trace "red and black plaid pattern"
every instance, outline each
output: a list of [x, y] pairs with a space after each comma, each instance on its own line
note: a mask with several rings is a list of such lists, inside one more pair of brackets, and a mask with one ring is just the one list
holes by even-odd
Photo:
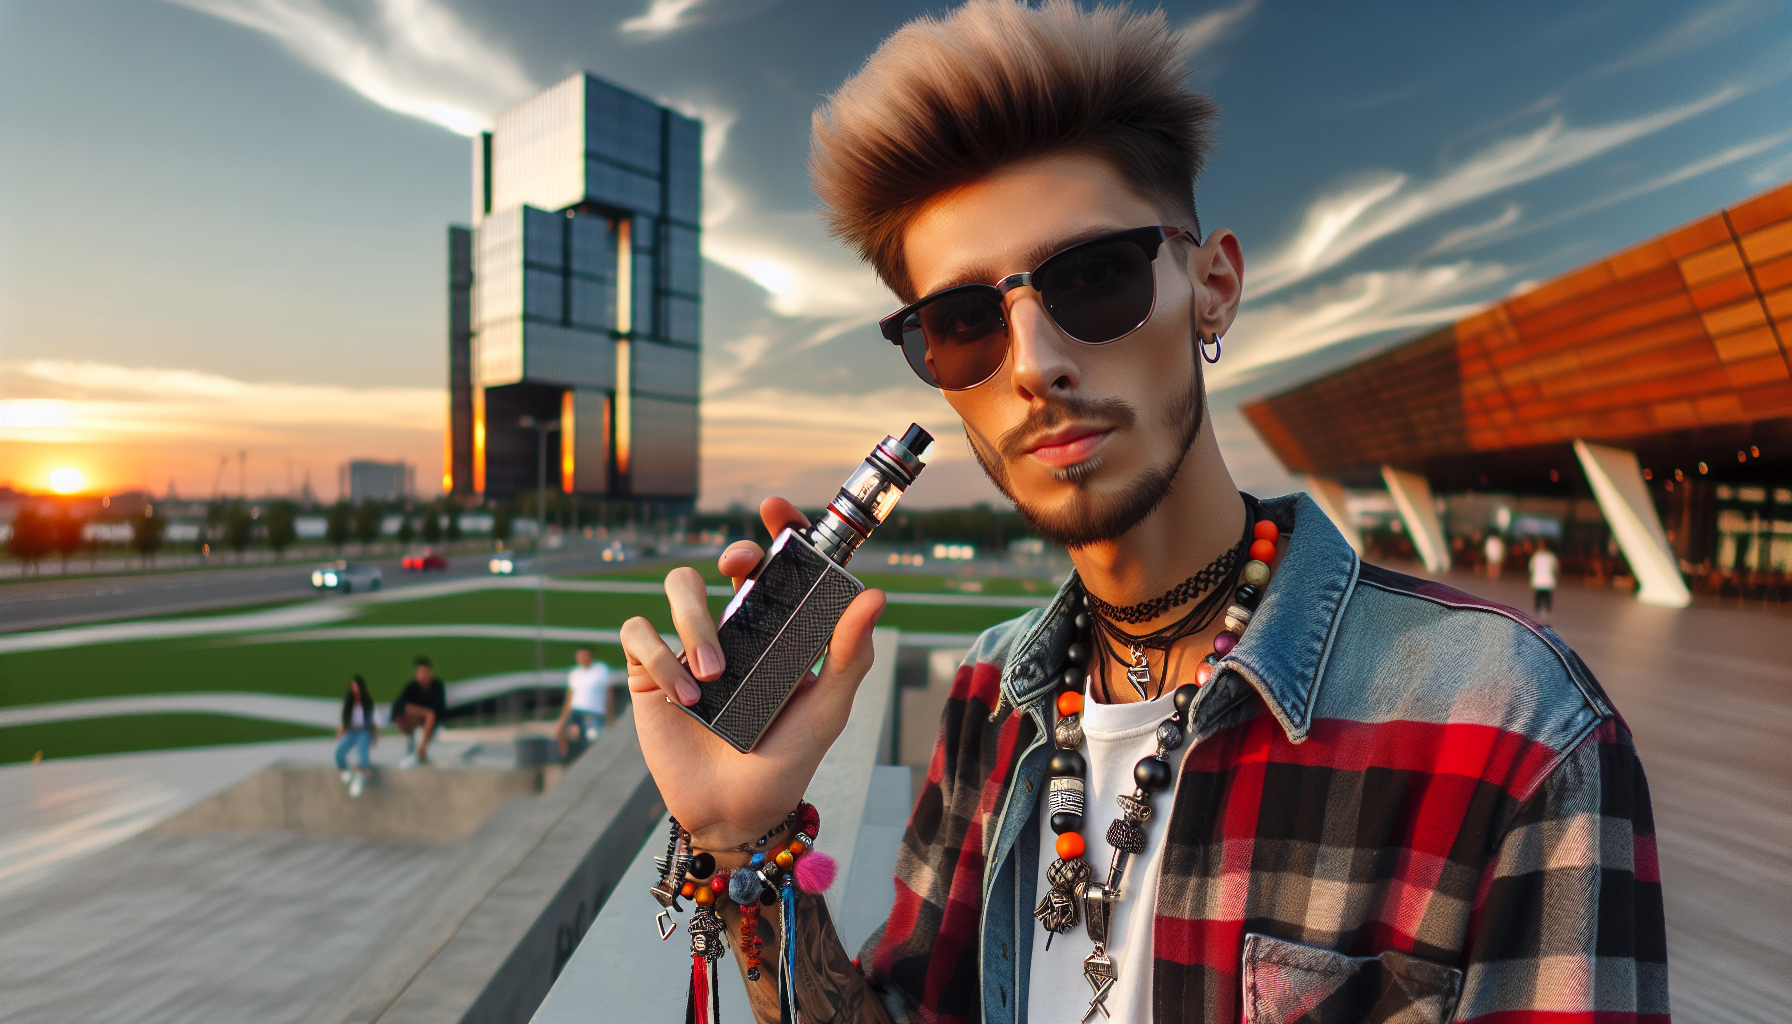
[[[1155, 1020], [1253, 1024], [1327, 1024], [1334, 1021], [1469, 1021], [1484, 1024], [1623, 1024], [1668, 1021], [1664, 921], [1647, 784], [1628, 732], [1584, 666], [1549, 633], [1517, 613], [1435, 585], [1363, 565], [1308, 715], [1270, 712], [1276, 688], [1239, 670], [1218, 674], [1196, 704], [1193, 731], [1171, 808], [1155, 911], [1153, 980]], [[986, 633], [958, 673], [930, 771], [899, 857], [895, 912], [867, 948], [866, 973], [898, 1018], [966, 1022], [980, 1018], [979, 934], [993, 821], [1013, 789], [1034, 781], [1015, 762], [1037, 728], [1031, 715], [1005, 708], [991, 722], [1004, 660], [1039, 612]], [[1033, 1020], [1076, 1019], [1082, 1007], [1032, 1008]]]

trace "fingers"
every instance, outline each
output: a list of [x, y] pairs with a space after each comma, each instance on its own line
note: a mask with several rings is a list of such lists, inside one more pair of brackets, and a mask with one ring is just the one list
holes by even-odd
[[882, 590], [871, 589], [861, 593], [849, 606], [836, 627], [820, 675], [811, 682], [807, 681], [795, 699], [803, 699], [809, 719], [806, 726], [831, 743], [844, 726], [849, 715], [858, 686], [873, 665], [874, 655], [872, 632], [887, 603]]
[[737, 590], [748, 574], [758, 565], [764, 554], [763, 549], [753, 541], [743, 540], [731, 544], [718, 559], [718, 570], [731, 578]]
[[764, 500], [760, 507], [762, 520], [771, 535], [775, 538], [784, 528], [801, 529], [810, 525], [806, 516], [793, 504], [785, 499], [773, 496]]
[[668, 574], [665, 581], [665, 589], [675, 627], [687, 655], [686, 662], [696, 678], [707, 681], [719, 677], [724, 669], [724, 660], [717, 641], [716, 627], [709, 611], [706, 586], [700, 573], [689, 567], [678, 567]]
[[629, 688], [633, 694], [657, 690], [682, 705], [688, 706], [700, 699], [701, 693], [695, 682], [649, 621], [638, 615], [624, 623], [620, 631], [620, 640], [627, 659]]

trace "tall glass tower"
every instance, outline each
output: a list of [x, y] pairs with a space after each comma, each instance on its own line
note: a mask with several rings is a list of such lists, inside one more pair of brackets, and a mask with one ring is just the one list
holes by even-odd
[[499, 115], [492, 131], [473, 140], [473, 226], [449, 228], [450, 407], [444, 486], [451, 493], [507, 498], [537, 486], [536, 430], [519, 425], [523, 417], [562, 424], [548, 439], [548, 484], [566, 493], [689, 508], [697, 493], [700, 314], [700, 123], [588, 74], [579, 74]]

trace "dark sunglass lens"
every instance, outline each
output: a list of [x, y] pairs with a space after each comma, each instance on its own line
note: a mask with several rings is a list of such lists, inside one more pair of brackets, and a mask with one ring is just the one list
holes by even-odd
[[909, 348], [914, 334], [921, 334], [925, 341], [925, 362], [936, 385], [949, 390], [969, 388], [986, 380], [998, 369], [1006, 354], [1009, 333], [998, 295], [991, 289], [949, 293], [921, 307], [909, 322], [919, 329], [912, 330], [905, 324], [905, 350]]
[[1130, 241], [1115, 241], [1068, 253], [1049, 266], [1037, 286], [1054, 321], [1075, 340], [1095, 344], [1111, 341], [1139, 327], [1150, 315], [1154, 299], [1154, 279], [1152, 263], [1142, 248]]

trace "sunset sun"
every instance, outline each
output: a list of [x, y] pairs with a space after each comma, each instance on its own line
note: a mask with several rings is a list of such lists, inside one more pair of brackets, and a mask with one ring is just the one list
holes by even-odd
[[49, 479], [51, 490], [59, 494], [73, 494], [78, 492], [84, 487], [84, 476], [79, 470], [72, 468], [59, 468], [50, 472]]

